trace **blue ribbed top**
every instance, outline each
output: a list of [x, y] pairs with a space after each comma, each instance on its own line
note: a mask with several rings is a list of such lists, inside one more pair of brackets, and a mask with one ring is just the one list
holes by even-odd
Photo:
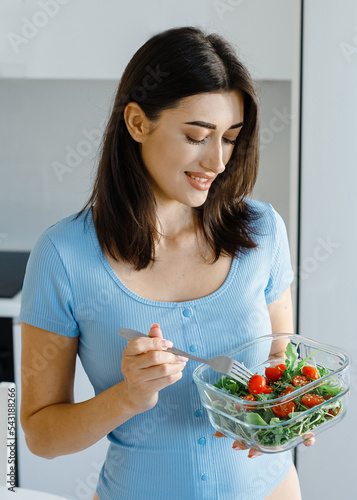
[[[182, 302], [153, 301], [139, 296], [126, 287], [110, 266], [99, 245], [90, 208], [75, 221], [73, 215], [62, 220], [45, 231], [32, 250], [27, 266], [22, 294], [21, 321], [69, 337], [79, 336], [79, 356], [96, 394], [123, 380], [121, 357], [127, 342], [116, 334], [119, 328], [131, 328], [147, 333], [152, 323], [159, 323], [164, 337], [173, 341], [175, 347], [204, 358], [209, 358], [221, 354], [257, 337], [272, 333], [267, 305], [281, 296], [293, 279], [287, 235], [283, 220], [270, 204], [247, 200], [262, 215], [256, 225], [260, 236], [253, 236], [259, 247], [233, 259], [230, 271], [223, 285], [213, 293], [198, 299]], [[184, 369], [182, 380], [160, 391], [158, 404], [151, 410], [135, 416], [108, 434], [109, 444], [108, 453], [100, 474], [97, 492], [100, 500], [262, 500], [283, 480], [291, 465], [291, 453], [287, 452], [247, 459], [247, 451], [233, 451], [231, 438], [213, 438], [214, 430], [202, 405], [191, 374], [198, 364], [190, 360]]]

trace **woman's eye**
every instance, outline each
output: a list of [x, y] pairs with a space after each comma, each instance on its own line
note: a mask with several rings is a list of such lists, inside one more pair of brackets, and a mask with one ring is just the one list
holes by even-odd
[[[194, 144], [204, 144], [206, 139], [207, 138], [205, 138], [201, 140], [197, 140], [193, 139], [190, 137], [186, 135], [186, 139], [189, 143]], [[226, 138], [223, 138], [223, 141], [227, 144], [231, 145], [235, 145], [237, 141], [238, 140], [230, 140]]]
[[190, 137], [186, 135], [186, 138], [189, 143], [194, 144], [203, 144], [205, 141], [205, 139], [201, 140], [197, 140], [193, 139]]
[[224, 141], [227, 141], [225, 142], [231, 145], [235, 145], [237, 141], [237, 139], [233, 140], [230, 140], [226, 138], [223, 138]]

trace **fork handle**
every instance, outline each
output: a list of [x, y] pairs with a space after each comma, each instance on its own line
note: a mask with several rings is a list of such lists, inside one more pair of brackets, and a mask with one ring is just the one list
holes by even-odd
[[[135, 338], [140, 337], [152, 338], [145, 334], [135, 330], [130, 329], [126, 329], [122, 328], [124, 329], [119, 329], [117, 332], [120, 336], [127, 340], [131, 340]], [[208, 361], [197, 357], [178, 349], [174, 347], [168, 349], [166, 350], [176, 355], [184, 356], [196, 361], [201, 362], [206, 362]]]

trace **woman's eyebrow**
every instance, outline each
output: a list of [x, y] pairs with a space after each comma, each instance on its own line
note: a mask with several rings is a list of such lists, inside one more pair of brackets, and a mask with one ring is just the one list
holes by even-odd
[[[216, 130], [216, 125], [210, 123], [199, 121], [195, 121], [191, 122], [183, 122], [186, 124], [194, 125], [202, 127], [209, 129]], [[228, 130], [233, 129], [243, 126], [243, 122], [241, 122], [231, 126]]]

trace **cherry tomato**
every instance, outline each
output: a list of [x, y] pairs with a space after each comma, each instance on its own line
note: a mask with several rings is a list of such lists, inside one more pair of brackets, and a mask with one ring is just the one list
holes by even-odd
[[263, 376], [259, 375], [253, 375], [250, 379], [248, 385], [248, 391], [252, 394], [259, 394], [263, 392], [266, 385], [266, 380]]
[[316, 394], [304, 394], [301, 399], [301, 403], [309, 408], [311, 408], [315, 406], [320, 404], [326, 400], [323, 397]]
[[296, 406], [291, 400], [290, 402], [284, 403], [278, 406], [275, 406], [272, 408], [275, 414], [280, 417], [284, 418], [288, 417], [289, 413], [295, 411]]
[[316, 368], [315, 368], [311, 366], [304, 366], [302, 369], [302, 373], [306, 376], [311, 379], [316, 380], [319, 378], [319, 374]]
[[278, 381], [283, 376], [283, 372], [286, 370], [286, 366], [284, 364], [280, 364], [274, 367], [267, 367], [265, 370], [265, 376], [271, 381]]
[[273, 387], [272, 387], [268, 385], [266, 385], [263, 391], [264, 394], [269, 394], [273, 391]]
[[[332, 416], [337, 416], [340, 410], [340, 408], [336, 407], [337, 408], [332, 408], [327, 412]], [[334, 396], [328, 395], [327, 395], [323, 397], [325, 401], [330, 399]]]
[[337, 407], [333, 409], [332, 408], [328, 411], [328, 415], [329, 414], [332, 416], [337, 416], [338, 412], [339, 414], [340, 409]]
[[[255, 401], [255, 398], [253, 394], [250, 394], [246, 396], [243, 396], [240, 398], [246, 400], [251, 401]], [[244, 408], [247, 410], [255, 409], [254, 408], [254, 406], [246, 405]], [[238, 405], [235, 405], [235, 406], [238, 411], [242, 408]]]
[[293, 384], [295, 387], [299, 385], [302, 386], [304, 386], [310, 383], [310, 379], [304, 375], [298, 375], [293, 378]]
[[327, 395], [323, 397], [325, 398], [323, 399], [328, 400], [330, 399], [334, 396], [328, 395]]
[[291, 388], [293, 387], [289, 386], [279, 395], [279, 397], [287, 395], [291, 393], [293, 389]]

